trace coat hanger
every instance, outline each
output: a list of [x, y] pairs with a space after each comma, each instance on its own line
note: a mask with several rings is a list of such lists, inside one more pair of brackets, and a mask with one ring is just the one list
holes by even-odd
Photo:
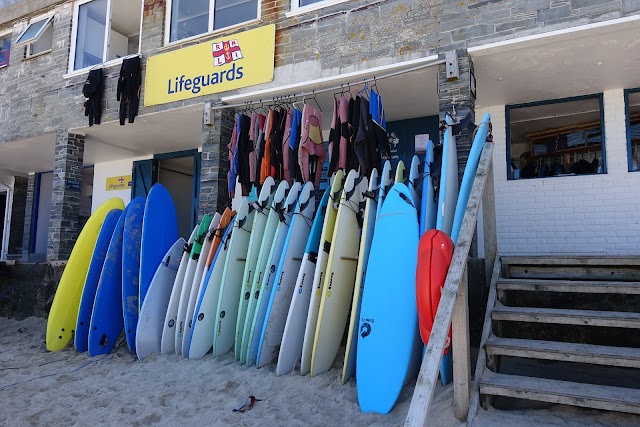
[[313, 100], [318, 108], [318, 109], [322, 114], [322, 109], [319, 104], [316, 98], [315, 91], [315, 90], [311, 93], [313, 93]]

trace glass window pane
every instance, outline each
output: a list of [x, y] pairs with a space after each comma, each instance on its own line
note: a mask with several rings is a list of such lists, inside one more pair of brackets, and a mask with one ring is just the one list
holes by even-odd
[[35, 55], [52, 49], [53, 41], [53, 26], [49, 25], [48, 27], [37, 40], [32, 43], [31, 48], [31, 55]]
[[301, 7], [321, 2], [325, 0], [299, 0], [299, 7]]
[[76, 70], [102, 63], [103, 59], [108, 0], [94, 0], [80, 6], [78, 14], [76, 46], [74, 68]]
[[628, 110], [629, 114], [629, 134], [631, 150], [631, 171], [640, 171], [640, 92], [633, 92], [629, 94], [629, 106]]
[[16, 44], [19, 44], [27, 41], [31, 41], [37, 34], [42, 28], [48, 20], [48, 18], [39, 21], [31, 24], [24, 34], [19, 38]]
[[174, 41], [179, 40], [208, 32], [209, 14], [209, 0], [174, 0], [172, 3], [170, 33], [170, 41]]
[[142, 0], [112, 0], [111, 7], [111, 26], [109, 36], [109, 43], [107, 60], [110, 60], [126, 56], [131, 52], [130, 44], [135, 44], [135, 49], [132, 53], [138, 53]]
[[5, 35], [7, 36], [0, 37], [0, 66], [8, 65], [9, 61], [10, 52], [11, 38], [11, 34]]
[[216, 0], [215, 4], [214, 21], [214, 29], [218, 29], [252, 20], [257, 18], [257, 0]]

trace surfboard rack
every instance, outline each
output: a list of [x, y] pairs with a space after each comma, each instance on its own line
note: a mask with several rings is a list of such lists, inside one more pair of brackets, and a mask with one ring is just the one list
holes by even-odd
[[424, 353], [419, 375], [404, 426], [422, 426], [433, 425], [429, 421], [429, 411], [439, 374], [440, 362], [448, 337], [449, 325], [452, 327], [453, 375], [455, 414], [458, 419], [465, 421], [469, 410], [471, 391], [471, 374], [469, 324], [469, 310], [467, 300], [467, 264], [475, 231], [481, 203], [483, 207], [483, 218], [485, 267], [487, 283], [492, 279], [497, 261], [497, 242], [495, 216], [495, 202], [492, 158], [494, 143], [488, 140], [484, 145], [450, 267], [443, 288], [440, 303], [426, 349]]

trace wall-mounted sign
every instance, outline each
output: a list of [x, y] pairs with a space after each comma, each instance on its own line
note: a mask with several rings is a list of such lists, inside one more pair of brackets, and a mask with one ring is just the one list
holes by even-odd
[[118, 176], [110, 177], [106, 178], [106, 191], [123, 190], [127, 190], [131, 188], [132, 182], [132, 175], [125, 176]]
[[428, 143], [429, 139], [429, 134], [419, 134], [415, 135], [414, 143], [415, 151], [416, 154], [422, 154], [426, 153]]
[[217, 93], [272, 81], [274, 73], [275, 25], [268, 25], [259, 28], [190, 46], [185, 48], [151, 57], [147, 60], [144, 95], [144, 106], [150, 106]]

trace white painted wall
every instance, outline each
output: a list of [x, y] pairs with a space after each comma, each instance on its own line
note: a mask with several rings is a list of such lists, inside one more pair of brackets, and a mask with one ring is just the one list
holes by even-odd
[[94, 164], [93, 192], [92, 205], [92, 213], [103, 203], [109, 199], [115, 197], [119, 197], [124, 201], [125, 205], [128, 204], [131, 198], [131, 189], [108, 191], [106, 189], [106, 179], [109, 177], [124, 175], [132, 175], [132, 170], [133, 162], [139, 160], [149, 159], [153, 156], [147, 156], [108, 162]]
[[605, 139], [608, 174], [602, 175], [576, 176], [507, 181], [505, 105], [476, 110], [476, 117], [481, 117], [488, 111], [492, 116], [494, 140], [496, 144], [494, 152], [494, 177], [496, 200], [496, 214], [499, 252], [503, 255], [510, 254], [577, 254], [640, 255], [640, 172], [628, 172], [626, 130], [623, 89], [604, 91]]

